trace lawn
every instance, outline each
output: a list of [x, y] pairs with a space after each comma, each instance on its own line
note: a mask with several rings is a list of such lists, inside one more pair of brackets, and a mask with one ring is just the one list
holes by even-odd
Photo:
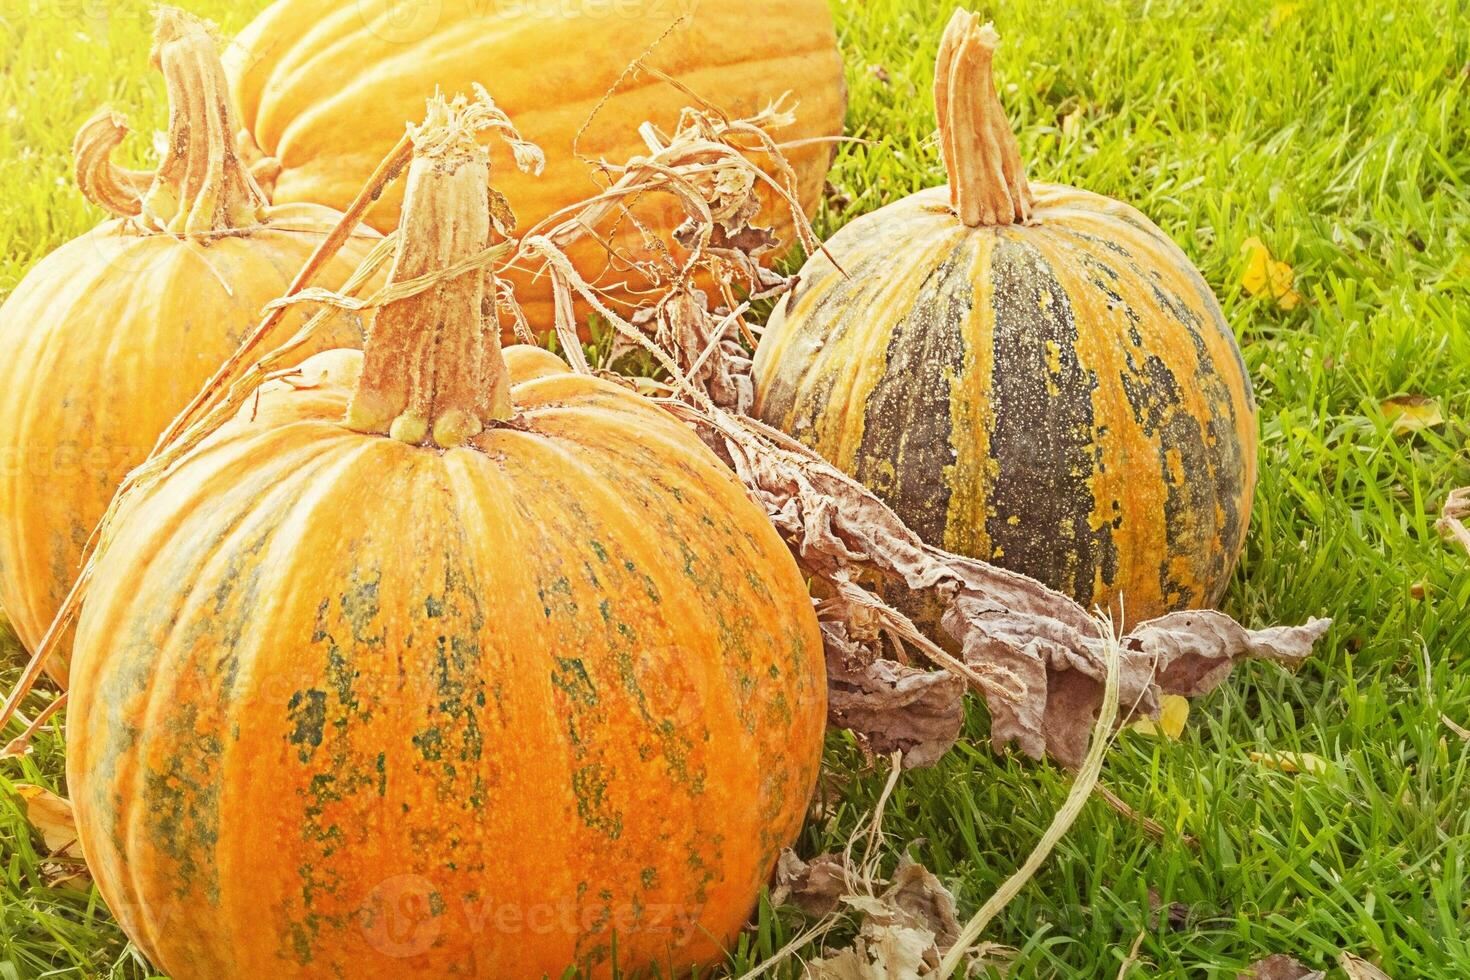
[[[1115, 977], [1139, 942], [1128, 976], [1227, 977], [1275, 952], [1327, 970], [1346, 949], [1398, 978], [1470, 976], [1470, 746], [1442, 718], [1470, 727], [1470, 557], [1440, 538], [1434, 524], [1449, 489], [1470, 483], [1470, 11], [1463, 0], [1373, 4], [1343, 0], [1062, 0], [986, 6], [1003, 38], [997, 78], [1034, 178], [1078, 185], [1135, 204], [1172, 235], [1205, 273], [1239, 334], [1261, 400], [1262, 478], [1248, 551], [1226, 607], [1249, 626], [1332, 616], [1338, 624], [1300, 674], [1253, 664], [1195, 707], [1180, 741], [1122, 733], [1102, 778], [1123, 801], [1167, 828], [1162, 840], [1094, 800], [1053, 856], [984, 937], [1012, 949], [1011, 976]], [[77, 126], [99, 103], [112, 102], [144, 132], [163, 123], [162, 85], [146, 67], [150, 21], [140, 0], [11, 0], [0, 7], [0, 287], [6, 294], [38, 258], [99, 220], [70, 183], [69, 144]], [[833, 0], [849, 65], [849, 133], [867, 142], [843, 147], [819, 230], [828, 234], [853, 217], [942, 179], [928, 95], [938, 34], [953, 7], [938, 0]], [[1067, 793], [1067, 774], [988, 750], [984, 710], [975, 707], [965, 742], [937, 768], [903, 775], [885, 812], [891, 861], [905, 845], [956, 892], [963, 916], [973, 912], [1024, 859]], [[62, 739], [48, 732], [28, 758], [0, 763], [0, 977], [149, 975], [95, 894], [43, 885], [41, 856], [9, 782], [44, 783], [64, 792]], [[824, 816], [805, 831], [803, 854], [840, 847], [870, 811], [889, 774], [836, 736], [828, 748]], [[1294, 308], [1247, 291], [1244, 243], [1254, 237], [1295, 270]], [[800, 914], [767, 907], [730, 968], [738, 976], [801, 929]], [[1396, 431], [1382, 403], [1405, 394], [1432, 398], [1446, 421], [1416, 432]], [[1252, 753], [1309, 752], [1327, 761], [1324, 772], [1295, 776], [1252, 761]], [[191, 0], [187, 6], [238, 30], [257, 5]], [[21, 658], [10, 644], [1, 681], [15, 677]]]

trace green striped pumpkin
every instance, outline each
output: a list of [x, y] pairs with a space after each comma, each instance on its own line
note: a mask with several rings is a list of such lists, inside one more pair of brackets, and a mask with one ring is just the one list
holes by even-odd
[[1184, 254], [1164, 233], [1134, 208], [1086, 191], [1028, 181], [989, 76], [995, 33], [962, 10], [945, 35], [936, 90], [949, 186], [927, 190], [852, 222], [803, 268], [800, 285], [774, 314], [755, 357], [757, 415], [803, 441], [877, 492], [928, 542], [1025, 573], [1080, 601], [1116, 609], [1121, 597], [1128, 621], [1219, 602], [1243, 546], [1256, 478], [1256, 408], [1249, 379], [1234, 337], [1212, 292]]

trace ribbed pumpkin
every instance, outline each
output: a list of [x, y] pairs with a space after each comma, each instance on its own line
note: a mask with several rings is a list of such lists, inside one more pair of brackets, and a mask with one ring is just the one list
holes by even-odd
[[[255, 171], [276, 202], [313, 201], [344, 208], [434, 90], [461, 91], [494, 78], [494, 98], [547, 155], [546, 172], [538, 177], [509, 172], [501, 185], [524, 230], [603, 189], [593, 162], [622, 163], [646, 150], [637, 130], [648, 121], [671, 132], [692, 96], [646, 72], [622, 80], [615, 95], [605, 97], [632, 63], [662, 38], [647, 62], [737, 118], [752, 115], [789, 91], [798, 100], [796, 122], [774, 134], [780, 142], [803, 143], [788, 150], [805, 209], [815, 212], [834, 148], [825, 138], [841, 135], [846, 102], [842, 64], [827, 0], [701, 0], [696, 4], [658, 0], [568, 0], [558, 3], [489, 3], [473, 0], [404, 3], [399, 0], [278, 0], [242, 32], [226, 59], [251, 155], [263, 156]], [[622, 260], [611, 266], [605, 248], [589, 237], [569, 253], [584, 276], [604, 286], [641, 282]], [[669, 195], [659, 193], [633, 210], [663, 249], [684, 215]], [[551, 324], [550, 288], [519, 273], [511, 277], [532, 323]], [[646, 260], [654, 255], [635, 222], [602, 229], [621, 251]], [[392, 187], [367, 219], [383, 232], [396, 226], [401, 197]], [[765, 215], [788, 246], [795, 240], [788, 208], [772, 205]]]
[[800, 286], [774, 314], [756, 356], [757, 414], [803, 441], [879, 493], [926, 541], [1031, 575], [1089, 606], [1124, 600], [1129, 621], [1219, 601], [1243, 545], [1256, 477], [1256, 411], [1252, 390], [1235, 338], [1207, 284], [1178, 247], [1137, 209], [1086, 191], [1046, 184], [1030, 185], [990, 77], [996, 33], [962, 10], [945, 33], [938, 60], [936, 95], [948, 186], [924, 191], [851, 222], [805, 265]]
[[[820, 632], [803, 580], [782, 541], [736, 479], [688, 430], [644, 398], [604, 380], [573, 374], [555, 356], [535, 348], [501, 349], [481, 307], [493, 278], [471, 271], [379, 311], [365, 353], [329, 351], [303, 363], [297, 384], [271, 383], [253, 405], [125, 505], [99, 561], [77, 633], [68, 737], [68, 776], [88, 863], [109, 905], [149, 959], [174, 977], [557, 977], [572, 963], [605, 977], [613, 970], [712, 962], [745, 921], [780, 849], [797, 835], [819, 766], [826, 713]], [[431, 273], [483, 250], [488, 240], [487, 157], [467, 129], [464, 106], [437, 103], [417, 134], [394, 282]]]
[[[263, 305], [279, 296], [340, 215], [314, 204], [269, 207], [232, 151], [233, 119], [215, 42], [202, 23], [174, 10], [161, 11], [152, 58], [165, 77], [170, 107], [168, 150], [156, 174], [118, 170], [107, 158], [128, 131], [116, 116], [104, 110], [82, 127], [76, 142], [77, 177], [85, 196], [118, 216], [38, 262], [0, 309], [0, 549], [0, 599], [24, 643], [36, 647], [74, 580], [83, 548], [124, 475], [146, 457], [160, 433], [259, 322]], [[348, 276], [378, 235], [368, 232], [350, 241], [340, 258], [322, 269], [322, 283], [336, 285]], [[325, 347], [360, 344], [360, 329], [343, 317]], [[295, 313], [279, 326], [276, 342], [292, 335], [303, 319]], [[58, 659], [50, 670], [64, 684], [65, 664]]]

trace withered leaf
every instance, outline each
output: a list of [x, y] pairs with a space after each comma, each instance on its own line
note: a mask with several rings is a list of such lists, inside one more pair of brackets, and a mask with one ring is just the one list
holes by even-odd
[[[691, 425], [740, 477], [755, 500], [760, 503], [805, 570], [842, 590], [858, 589], [857, 583], [880, 576], [910, 595], [910, 605], [941, 608], [940, 622], [979, 682], [992, 716], [992, 736], [998, 748], [1013, 741], [1034, 758], [1046, 754], [1071, 767], [1081, 763], [1101, 700], [1105, 671], [1103, 628], [1082, 607], [1030, 578], [926, 545], [875, 495], [792, 439], [752, 419], [705, 411], [671, 400], [664, 406]], [[1139, 626], [1122, 639], [1121, 699], [1146, 714], [1156, 713], [1162, 693], [1198, 696], [1220, 684], [1240, 658], [1259, 657], [1295, 664], [1306, 656], [1331, 623], [1320, 619], [1301, 627], [1248, 631], [1216, 611], [1173, 614]]]
[[883, 926], [871, 925], [864, 928], [856, 940], [853, 948], [843, 950], [832, 956], [809, 964], [807, 976], [813, 980], [916, 980], [936, 965], [933, 938], [927, 931], [901, 926]]
[[853, 731], [867, 751], [878, 756], [901, 751], [906, 769], [933, 765], [954, 745], [963, 727], [965, 681], [948, 671], [926, 671], [885, 659], [867, 660], [856, 653], [842, 623], [823, 623], [822, 628], [826, 644], [829, 693], [828, 708], [829, 721], [834, 727]]
[[778, 860], [771, 893], [771, 901], [775, 906], [794, 905], [813, 918], [822, 918], [832, 913], [848, 890], [849, 875], [843, 857], [836, 854], [824, 854], [805, 862], [792, 850], [788, 848], [783, 850]]
[[491, 221], [496, 231], [502, 235], [511, 235], [517, 224], [517, 218], [507, 197], [493, 187], [489, 187], [489, 205]]
[[824, 854], [806, 863], [788, 849], [780, 855], [771, 896], [774, 905], [793, 904], [814, 917], [828, 918], [842, 905], [861, 914], [860, 930], [854, 946], [809, 966], [808, 976], [834, 978], [871, 978], [916, 977], [938, 965], [940, 956], [959, 938], [960, 930], [954, 897], [931, 872], [904, 854], [891, 880], [859, 882], [859, 875], [849, 869], [842, 854]]
[[19, 783], [12, 786], [24, 805], [27, 820], [40, 836], [51, 858], [40, 865], [41, 879], [46, 886], [86, 890], [91, 887], [91, 878], [83, 857], [71, 803], [46, 788], [30, 784]]
[[1149, 919], [1149, 929], [1157, 931], [1162, 923], [1172, 930], [1182, 930], [1188, 925], [1190, 914], [1189, 906], [1179, 902], [1163, 904], [1156, 889], [1151, 888], [1147, 891], [1150, 910]]
[[1339, 958], [1339, 964], [1347, 976], [1348, 980], [1392, 980], [1388, 974], [1370, 962], [1347, 951], [1343, 951]]
[[895, 873], [882, 897], [885, 902], [906, 914], [912, 923], [920, 923], [934, 938], [934, 944], [941, 953], [947, 952], [959, 937], [961, 929], [954, 896], [929, 870], [905, 854], [901, 858]]
[[1325, 980], [1325, 971], [1312, 970], [1293, 958], [1283, 954], [1275, 954], [1256, 962], [1239, 974], [1238, 980]]

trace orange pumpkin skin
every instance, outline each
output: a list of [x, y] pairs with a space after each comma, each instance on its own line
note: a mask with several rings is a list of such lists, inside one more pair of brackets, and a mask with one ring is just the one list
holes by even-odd
[[[125, 474], [144, 460], [160, 434], [259, 323], [264, 305], [280, 296], [341, 215], [315, 204], [253, 209], [245, 201], [249, 225], [165, 232], [132, 218], [108, 221], [49, 255], [34, 267], [0, 308], [0, 599], [22, 641], [32, 650], [39, 644], [77, 575], [83, 548]], [[201, 130], [204, 93], [219, 67], [212, 40], [193, 33], [198, 25], [170, 14], [169, 29], [180, 33], [197, 60], [167, 70], [170, 92], [192, 163], [210, 154], [206, 142], [189, 143]], [[380, 236], [365, 228], [322, 270], [321, 283], [336, 287], [348, 277]], [[361, 327], [344, 316], [309, 351], [361, 344]], [[293, 311], [265, 342], [262, 353], [282, 343], [300, 327], [307, 314]], [[108, 131], [99, 154], [104, 158], [127, 129], [100, 116], [86, 126]], [[64, 656], [47, 666], [56, 680], [66, 683]], [[191, 120], [177, 103], [187, 96], [201, 109]]]
[[[780, 142], [815, 140], [787, 151], [806, 213], [816, 213], [835, 144], [820, 139], [841, 136], [846, 103], [842, 61], [827, 0], [638, 0], [500, 4], [461, 0], [409, 5], [392, 0], [278, 0], [242, 31], [225, 58], [251, 149], [272, 159], [256, 171], [277, 202], [312, 201], [344, 209], [434, 91], [465, 92], [482, 83], [526, 137], [546, 151], [547, 167], [539, 177], [516, 172], [504, 147], [495, 146], [497, 184], [519, 218], [519, 233], [604, 189], [593, 164], [603, 159], [617, 166], [648, 152], [637, 130], [646, 120], [671, 133], [691, 96], [647, 74], [625, 81], [583, 127], [617, 79], [685, 13], [691, 20], [666, 36], [647, 60], [735, 118], [751, 116], [790, 91], [797, 101], [795, 123], [772, 134]], [[568, 253], [584, 277], [609, 288], [611, 302], [618, 303], [617, 283], [640, 281], [621, 260], [612, 267], [605, 248], [589, 238]], [[670, 195], [659, 193], [633, 209], [642, 223], [664, 244], [686, 215]], [[550, 325], [554, 314], [546, 281], [513, 271], [509, 276], [531, 324]], [[646, 258], [652, 255], [633, 221], [602, 229], [621, 251]], [[382, 232], [397, 227], [402, 190], [391, 186], [366, 220]], [[788, 207], [772, 203], [763, 216], [788, 247], [796, 241]]]
[[506, 352], [520, 424], [487, 430], [468, 447], [442, 451], [347, 430], [341, 421], [362, 360], [359, 352], [326, 352], [302, 366], [313, 389], [267, 388], [253, 422], [248, 410], [122, 511], [117, 537], [102, 556], [78, 630], [68, 736], [68, 773], [87, 859], [109, 905], [156, 966], [176, 977], [557, 977], [572, 963], [610, 974], [614, 931], [620, 967], [713, 961], [745, 921], [780, 849], [796, 837], [819, 765], [826, 702], [820, 634], [802, 579], [781, 540], [735, 480], [689, 432], [652, 404], [608, 382], [572, 374], [550, 353], [520, 347]]

